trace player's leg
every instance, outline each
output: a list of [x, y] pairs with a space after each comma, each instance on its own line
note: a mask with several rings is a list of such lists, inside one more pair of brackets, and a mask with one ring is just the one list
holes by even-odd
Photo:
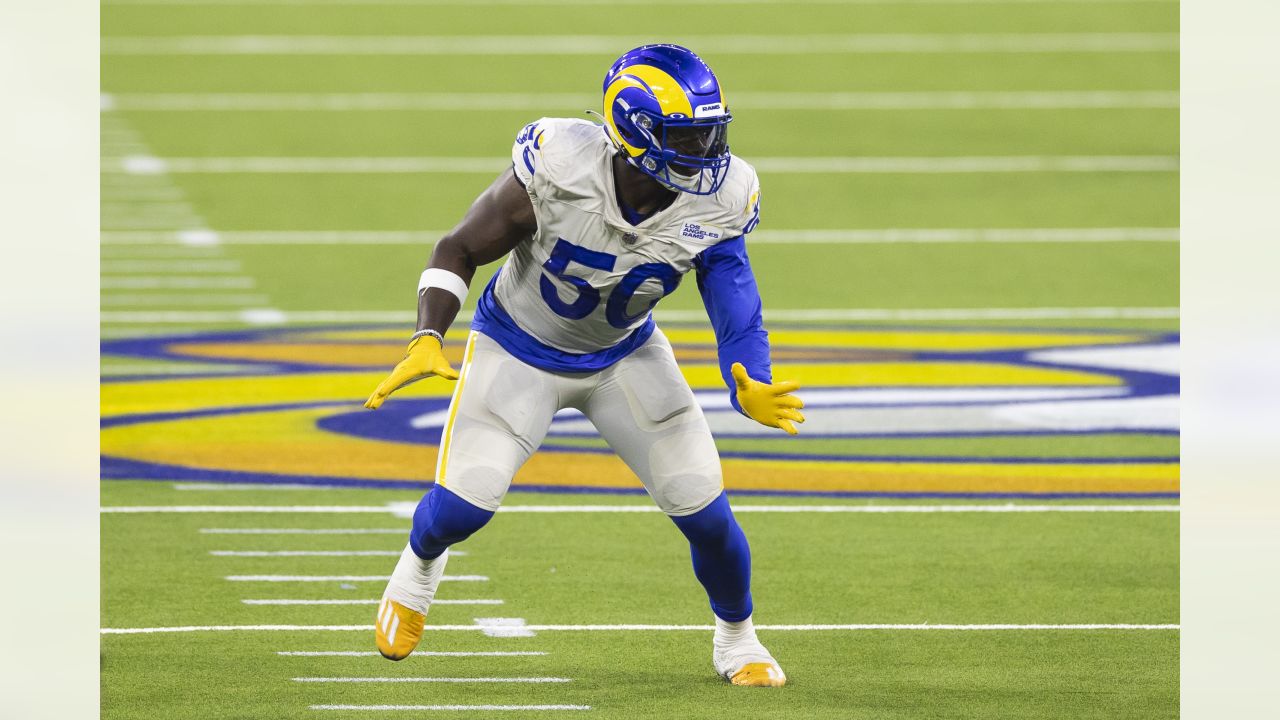
[[691, 514], [670, 517], [689, 541], [695, 575], [707, 592], [715, 618], [716, 629], [713, 644], [713, 663], [718, 673], [737, 685], [778, 687], [785, 683], [786, 678], [777, 662], [758, 639], [752, 623], [753, 604], [750, 588], [751, 561], [748, 543], [732, 512], [726, 495], [721, 490], [709, 505]]
[[379, 607], [376, 629], [377, 646], [383, 655], [396, 661], [406, 656], [418, 645], [428, 610], [445, 570], [448, 546], [462, 541], [485, 525], [498, 508], [516, 471], [540, 444], [558, 407], [554, 376], [531, 367], [513, 357], [487, 336], [472, 332], [441, 438], [436, 473], [436, 486], [426, 493], [415, 510], [409, 541], [389, 581]]
[[777, 663], [759, 641], [751, 624], [753, 606], [750, 588], [750, 550], [746, 537], [736, 520], [723, 489], [719, 457], [706, 420], [676, 364], [669, 344], [660, 332], [655, 332], [653, 340], [600, 375], [599, 384], [582, 409], [606, 440], [638, 476], [661, 509], [668, 514], [689, 542], [695, 575], [707, 593], [717, 623], [712, 658], [717, 671], [735, 684], [781, 686], [786, 679]]

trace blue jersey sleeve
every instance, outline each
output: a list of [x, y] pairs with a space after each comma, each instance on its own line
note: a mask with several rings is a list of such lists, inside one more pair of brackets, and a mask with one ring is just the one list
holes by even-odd
[[763, 382], [772, 382], [768, 333], [763, 329], [761, 299], [746, 251], [745, 238], [740, 236], [716, 244], [694, 257], [698, 287], [717, 339], [719, 365], [722, 376], [730, 391], [730, 401], [735, 410], [742, 411], [736, 397], [736, 385], [729, 370], [734, 362], [741, 362], [751, 378]]

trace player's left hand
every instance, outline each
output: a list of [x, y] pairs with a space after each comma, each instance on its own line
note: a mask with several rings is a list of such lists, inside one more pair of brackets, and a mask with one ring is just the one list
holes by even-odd
[[784, 381], [772, 384], [760, 382], [750, 378], [744, 366], [740, 363], [734, 363], [731, 367], [731, 372], [736, 384], [736, 394], [739, 404], [747, 415], [756, 421], [766, 426], [779, 428], [792, 435], [799, 434], [793, 423], [803, 423], [805, 419], [800, 409], [804, 407], [802, 400], [791, 393], [799, 389], [799, 383], [792, 381]]
[[377, 409], [391, 393], [410, 383], [435, 375], [451, 380], [458, 380], [458, 374], [444, 356], [440, 342], [433, 337], [423, 336], [414, 339], [407, 348], [405, 357], [397, 364], [388, 377], [380, 383], [363, 406], [369, 409]]

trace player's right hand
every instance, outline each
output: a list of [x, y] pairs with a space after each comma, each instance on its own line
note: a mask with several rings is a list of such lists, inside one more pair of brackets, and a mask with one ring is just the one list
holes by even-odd
[[444, 357], [441, 344], [435, 337], [423, 336], [414, 339], [408, 346], [405, 357], [397, 364], [388, 377], [380, 383], [363, 406], [369, 409], [377, 409], [391, 393], [411, 383], [434, 375], [451, 380], [458, 380], [458, 374]]

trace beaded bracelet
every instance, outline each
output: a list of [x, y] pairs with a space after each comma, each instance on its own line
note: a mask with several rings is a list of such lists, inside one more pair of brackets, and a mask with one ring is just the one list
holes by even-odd
[[416, 332], [411, 336], [410, 343], [417, 339], [426, 336], [434, 337], [443, 347], [443, 336], [437, 331], [430, 329], [424, 329]]

